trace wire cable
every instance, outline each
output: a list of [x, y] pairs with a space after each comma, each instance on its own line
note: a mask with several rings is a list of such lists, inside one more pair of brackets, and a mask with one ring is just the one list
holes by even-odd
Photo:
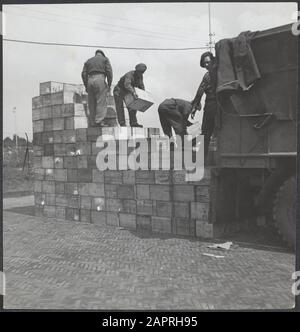
[[[185, 27], [174, 25], [165, 25], [154, 23], [155, 22], [145, 21], [135, 20], [122, 17], [110, 16], [100, 14], [96, 14], [91, 12], [87, 10], [83, 10], [80, 7], [80, 11], [74, 9], [74, 7], [73, 6], [72, 11], [72, 12], [76, 12], [78, 14], [85, 14], [92, 17], [100, 17], [111, 20], [118, 20], [122, 21], [135, 23], [143, 25], [147, 25], [161, 27], [165, 28], [172, 29], [172, 30], [177, 29], [182, 31], [187, 29], [191, 32], [195, 33], [195, 29], [191, 27]], [[67, 6], [71, 4], [65, 3], [63, 3], [58, 5], [50, 4], [51, 8], [55, 8], [61, 11], [63, 8], [63, 6]], [[18, 8], [23, 9], [25, 5], [14, 5], [14, 8]], [[79, 5], [81, 4], [76, 4]], [[89, 4], [84, 4], [87, 5]]]
[[171, 40], [181, 41], [182, 42], [186, 40], [187, 39], [171, 37], [160, 35], [153, 35], [142, 33], [133, 32], [121, 30], [114, 30], [106, 28], [101, 28], [98, 26], [91, 26], [85, 25], [78, 23], [74, 24], [73, 22], [69, 22], [57, 20], [49, 18], [47, 18], [39, 17], [22, 13], [23, 14], [19, 14], [11, 12], [6, 12], [6, 14], [24, 17], [28, 17], [39, 20], [45, 21], [55, 22], [57, 23], [70, 25], [78, 27], [78, 26], [86, 28], [95, 30], [96, 29], [101, 31], [105, 31], [124, 34], [129, 35], [135, 35], [141, 37], [154, 38], [158, 39]]
[[175, 48], [157, 48], [135, 47], [126, 47], [116, 46], [94, 45], [72, 44], [61, 43], [43, 42], [42, 42], [23, 40], [19, 40], [13, 39], [3, 38], [3, 42], [4, 41], [29, 44], [43, 45], [52, 46], [59, 46], [76, 47], [97, 48], [109, 49], [128, 50], [134, 50], [155, 51], [184, 51], [193, 50], [208, 49], [208, 47], [207, 46], [203, 47], [197, 47]]
[[[176, 37], [177, 40], [179, 36], [180, 40], [186, 40], [186, 36], [184, 35], [176, 34], [171, 34], [167, 32], [163, 32], [146, 30], [130, 26], [118, 25], [99, 21], [99, 19], [95, 20], [85, 19], [80, 17], [78, 21], [85, 22], [86, 22], [99, 25], [103, 25], [124, 29], [131, 30], [139, 32], [144, 32], [153, 35], [158, 35]], [[70, 19], [72, 18], [67, 18], [65, 15], [59, 14], [52, 12], [47, 12], [33, 9], [23, 8], [22, 9], [23, 10], [38, 13], [45, 15], [49, 15], [54, 16], [61, 17], [65, 19]], [[17, 7], [13, 9], [20, 9], [22, 8]], [[77, 16], [78, 18], [78, 13]], [[101, 16], [103, 15], [98, 15]]]

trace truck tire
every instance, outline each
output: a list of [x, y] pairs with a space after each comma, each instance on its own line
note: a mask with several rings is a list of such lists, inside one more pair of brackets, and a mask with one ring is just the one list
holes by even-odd
[[294, 175], [284, 182], [277, 192], [275, 198], [273, 208], [273, 215], [277, 229], [280, 234], [289, 247], [295, 249], [296, 245], [296, 179]]

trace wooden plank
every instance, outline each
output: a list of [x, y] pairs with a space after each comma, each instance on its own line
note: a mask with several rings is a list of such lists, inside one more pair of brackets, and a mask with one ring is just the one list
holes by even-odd
[[56, 182], [55, 185], [55, 192], [56, 196], [58, 194], [65, 194], [65, 183], [61, 182]]
[[146, 184], [137, 184], [136, 187], [136, 191], [137, 199], [150, 199], [150, 186]]
[[61, 207], [57, 206], [55, 208], [55, 217], [58, 219], [62, 219], [63, 221], [66, 217], [66, 211], [65, 207]]
[[92, 200], [92, 209], [98, 211], [104, 211], [105, 209], [105, 199], [102, 197], [93, 197]]
[[170, 186], [166, 185], [150, 185], [150, 196], [151, 200], [157, 200], [166, 201], [170, 201]]
[[106, 212], [100, 211], [91, 211], [91, 220], [93, 224], [100, 226], [105, 226], [106, 224]]
[[139, 215], [137, 215], [137, 229], [138, 229], [142, 231], [151, 231], [151, 216]]
[[121, 226], [125, 228], [132, 229], [136, 229], [136, 215], [134, 214], [127, 214], [121, 213], [119, 214], [120, 226]]
[[62, 194], [56, 194], [55, 203], [56, 207], [57, 206], [67, 207], [68, 205], [68, 195]]
[[142, 215], [153, 215], [153, 202], [150, 200], [137, 200], [137, 214]]
[[44, 121], [42, 120], [36, 120], [38, 121], [33, 121], [33, 133], [40, 133], [44, 131]]
[[54, 169], [50, 169], [52, 168], [48, 169], [44, 169], [44, 171], [45, 177], [44, 175], [45, 180], [53, 180], [55, 179], [54, 174]]
[[172, 217], [172, 213], [173, 205], [171, 202], [160, 201], [156, 201], [156, 212], [157, 216], [166, 217]]
[[148, 170], [137, 170], [135, 174], [136, 174], [136, 183], [139, 184], [154, 184], [155, 182], [155, 175], [154, 171]]
[[92, 208], [92, 197], [88, 196], [80, 196], [80, 208], [83, 209], [91, 210]]
[[127, 185], [119, 185], [117, 188], [117, 194], [118, 198], [129, 199], [134, 199], [135, 197], [135, 190], [134, 185], [130, 185], [126, 184]]
[[48, 206], [44, 205], [44, 211], [43, 209], [44, 214], [43, 212], [44, 216], [45, 216], [49, 218], [55, 218], [55, 212], [56, 214], [55, 206]]
[[171, 218], [162, 217], [152, 216], [151, 218], [152, 232], [157, 233], [171, 233]]
[[190, 218], [190, 203], [188, 202], [174, 202], [174, 217], [183, 218]]
[[61, 130], [68, 129], [63, 126], [65, 126], [64, 119], [62, 118], [53, 118], [53, 130]]
[[78, 178], [77, 181], [80, 182], [92, 182], [92, 169], [86, 168], [81, 168], [77, 170], [77, 174]]
[[80, 221], [83, 222], [91, 223], [91, 211], [89, 210], [84, 209], [80, 209]]
[[110, 226], [118, 226], [119, 224], [119, 215], [117, 213], [107, 212], [106, 215], [106, 224]]
[[122, 202], [122, 212], [132, 214], [136, 214], [137, 212], [137, 201], [135, 200], [127, 199], [123, 199]]
[[155, 183], [160, 184], [169, 184], [171, 176], [170, 175], [170, 171], [168, 170], [157, 170], [159, 171], [155, 171]]
[[79, 209], [76, 209], [67, 207], [66, 210], [66, 218], [67, 220], [76, 221], [80, 221], [80, 213]]
[[209, 203], [191, 202], [191, 218], [194, 218], [198, 220], [208, 221], [209, 211]]
[[51, 156], [43, 156], [42, 159], [42, 167], [45, 168], [54, 168], [54, 158]]
[[194, 201], [195, 199], [194, 191], [194, 187], [189, 185], [174, 185], [174, 200], [177, 201], [188, 201], [186, 202]]

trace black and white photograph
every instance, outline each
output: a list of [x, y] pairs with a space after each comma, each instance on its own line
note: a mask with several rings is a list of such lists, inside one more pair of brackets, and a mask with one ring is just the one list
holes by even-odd
[[[3, 223], [3, 267], [0, 292], [3, 297], [3, 309], [18, 310], [172, 311], [261, 310], [294, 310], [296, 296], [300, 294], [300, 273], [296, 267], [297, 146], [298, 40], [300, 28], [297, 2], [236, 3], [224, 2], [99, 3], [2, 4], [1, 16], [3, 91], [2, 163]], [[111, 320], [102, 326], [118, 326], [120, 322]], [[185, 320], [186, 325], [194, 326], [195, 321]], [[168, 326], [176, 326], [169, 319]]]

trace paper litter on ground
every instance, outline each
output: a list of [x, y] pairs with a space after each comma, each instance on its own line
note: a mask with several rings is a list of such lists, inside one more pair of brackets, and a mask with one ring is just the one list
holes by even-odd
[[219, 258], [224, 258], [225, 256], [220, 255], [216, 255], [208, 253], [202, 253], [202, 255], [210, 257]]
[[229, 250], [233, 243], [231, 242], [226, 242], [222, 244], [218, 244], [208, 245], [208, 248], [217, 249]]

